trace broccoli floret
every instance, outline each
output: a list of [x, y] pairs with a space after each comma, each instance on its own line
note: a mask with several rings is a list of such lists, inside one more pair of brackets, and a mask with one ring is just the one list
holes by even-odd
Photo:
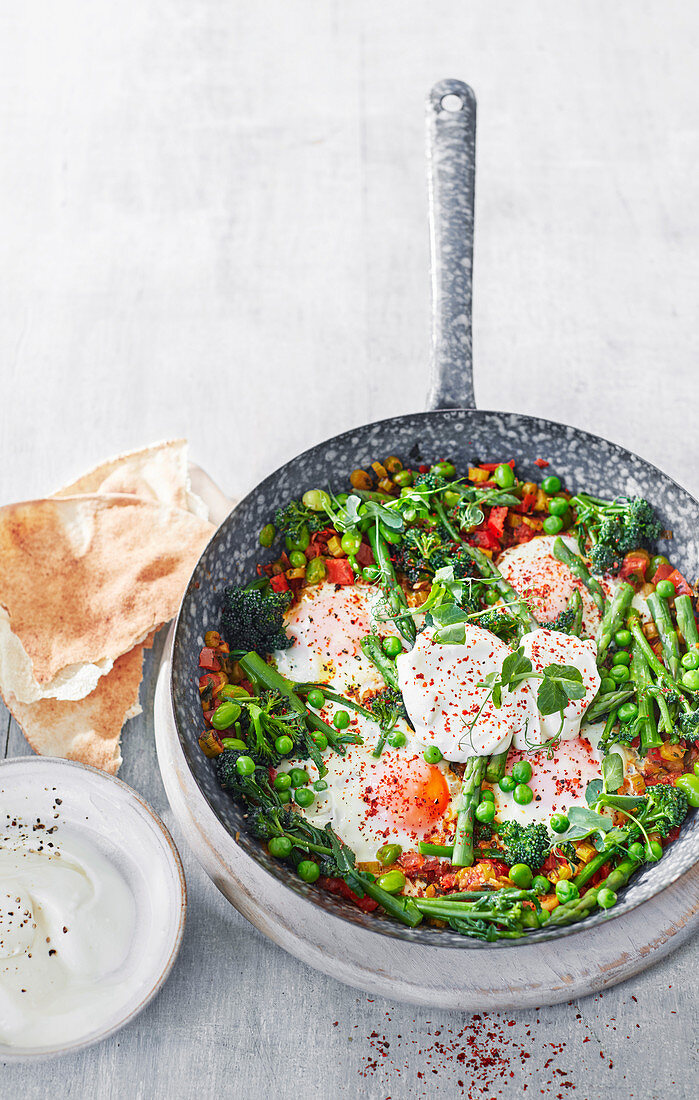
[[551, 621], [541, 623], [541, 628], [565, 633], [569, 633], [571, 627], [575, 621], [576, 615], [575, 609], [569, 607], [561, 611], [555, 619]]
[[699, 738], [699, 709], [692, 711], [683, 711], [678, 715], [676, 731], [680, 738], [691, 744], [696, 743]]
[[291, 646], [293, 640], [287, 636], [284, 627], [284, 615], [291, 602], [291, 593], [264, 592], [259, 588], [244, 588], [232, 586], [224, 590], [224, 604], [221, 621], [221, 633], [232, 650], [248, 652], [252, 650], [262, 655]]
[[684, 792], [678, 788], [664, 784], [658, 784], [647, 788], [647, 801], [645, 810], [638, 816], [647, 831], [652, 830], [658, 833], [663, 838], [667, 837], [671, 830], [680, 826], [688, 811], [688, 799]]
[[377, 722], [383, 727], [392, 728], [398, 718], [408, 722], [408, 716], [401, 691], [388, 687], [373, 696], [367, 705], [375, 716]]
[[272, 808], [257, 808], [247, 815], [248, 828], [253, 835], [261, 839], [267, 840], [273, 837], [282, 835], [291, 824], [291, 813], [287, 810], [276, 810]]
[[441, 547], [430, 554], [430, 568], [434, 572], [441, 568], [448, 566], [453, 567], [455, 579], [471, 579], [480, 578], [480, 574], [474, 561], [467, 555], [462, 546], [456, 546], [450, 541], [449, 545]]
[[221, 786], [244, 798], [253, 805], [267, 805], [270, 799], [274, 806], [278, 800], [269, 783], [268, 767], [256, 766], [253, 775], [241, 775], [236, 767], [238, 759], [242, 756], [250, 756], [247, 751], [227, 749], [216, 758], [216, 766], [218, 779]]
[[429, 490], [431, 492], [439, 492], [448, 488], [450, 484], [443, 476], [433, 471], [418, 475], [414, 482], [414, 487], [417, 489]]
[[609, 501], [580, 494], [570, 500], [576, 512], [576, 526], [590, 544], [588, 554], [593, 572], [600, 573], [618, 570], [621, 566], [624, 556], [631, 551], [648, 546], [661, 535], [662, 527], [648, 501], [640, 497], [628, 498], [622, 497]]
[[313, 511], [307, 507], [300, 501], [291, 500], [285, 507], [276, 509], [275, 516], [275, 524], [280, 534], [296, 539], [302, 534], [304, 526], [312, 534], [328, 526], [329, 520], [325, 513]]
[[485, 630], [489, 631], [509, 644], [517, 639], [519, 632], [519, 621], [505, 609], [500, 610], [494, 608], [486, 611], [473, 620], [474, 624]]
[[504, 861], [510, 866], [519, 863], [526, 863], [534, 872], [540, 868], [551, 848], [551, 841], [546, 826], [540, 823], [533, 823], [524, 827], [518, 822], [509, 820], [503, 823], [498, 830], [498, 835], [504, 846]]

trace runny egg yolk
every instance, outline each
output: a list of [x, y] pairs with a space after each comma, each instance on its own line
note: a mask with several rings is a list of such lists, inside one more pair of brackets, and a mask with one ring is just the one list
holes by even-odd
[[394, 758], [383, 774], [381, 783], [375, 792], [368, 787], [364, 797], [380, 816], [385, 816], [412, 830], [423, 832], [435, 824], [443, 815], [449, 803], [450, 793], [445, 777], [436, 766], [427, 763], [419, 756], [408, 759]]

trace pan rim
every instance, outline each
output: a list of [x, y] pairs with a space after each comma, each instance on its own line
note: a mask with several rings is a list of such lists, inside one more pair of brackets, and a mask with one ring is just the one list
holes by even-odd
[[[260, 492], [272, 487], [276, 479], [290, 466], [334, 444], [351, 443], [354, 435], [420, 421], [443, 418], [466, 422], [470, 419], [514, 417], [520, 424], [539, 431], [559, 433], [571, 432], [580, 442], [608, 447], [619, 456], [639, 462], [648, 470], [676, 488], [699, 510], [699, 500], [673, 477], [662, 470], [654, 463], [618, 443], [573, 425], [536, 416], [502, 409], [497, 410], [456, 408], [425, 410], [384, 418], [362, 424], [322, 440], [284, 462], [251, 489], [236, 505], [213, 535], [195, 566], [182, 599], [175, 623], [170, 678], [170, 698], [179, 741], [189, 769], [201, 794], [214, 817], [229, 832], [198, 782], [185, 749], [188, 730], [183, 729], [177, 704], [174, 685], [176, 655], [182, 651], [183, 612], [200, 586], [198, 574], [205, 556], [211, 552], [234, 513], [255, 499]], [[648, 896], [629, 901], [622, 900], [613, 909], [594, 913], [576, 924], [558, 929], [545, 929], [525, 935], [521, 940], [489, 944], [464, 937], [452, 941], [456, 933], [447, 933], [441, 943], [431, 941], [424, 946], [440, 946], [445, 949], [508, 949], [535, 943], [547, 943], [598, 927], [626, 914], [660, 894], [699, 862], [699, 850], [692, 852], [691, 838], [686, 837], [687, 854]], [[237, 846], [240, 851], [260, 867], [281, 886], [292, 891], [298, 898], [317, 909], [324, 908], [309, 897], [303, 889], [277, 875], [249, 852]], [[417, 940], [408, 937], [400, 925], [386, 927], [380, 918], [373, 932], [410, 943]], [[353, 917], [348, 901], [331, 914], [365, 929], [366, 923]], [[646, 873], [662, 868], [660, 863], [648, 869]]]

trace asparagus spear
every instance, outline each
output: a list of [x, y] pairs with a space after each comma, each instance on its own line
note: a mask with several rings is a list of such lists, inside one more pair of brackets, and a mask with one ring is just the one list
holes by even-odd
[[460, 796], [460, 807], [457, 819], [452, 860], [454, 866], [471, 866], [474, 858], [473, 845], [474, 812], [479, 800], [481, 785], [486, 767], [487, 757], [471, 757], [466, 761]]
[[679, 628], [682, 634], [687, 649], [691, 649], [695, 647], [699, 646], [699, 636], [691, 598], [687, 595], [680, 595], [675, 597], [675, 611]]
[[496, 754], [491, 755], [488, 760], [484, 777], [486, 781], [492, 784], [499, 782], [503, 777], [505, 773], [509, 751], [509, 745], [508, 748]]
[[548, 926], [556, 926], [574, 923], [587, 917], [597, 905], [599, 893], [605, 887], [615, 892], [625, 884], [639, 865], [637, 861], [626, 855], [619, 863], [599, 885], [587, 891], [582, 897], [561, 905], [553, 911]]
[[[387, 589], [392, 612], [398, 612], [408, 607], [404, 593], [397, 580], [386, 542], [379, 532], [378, 522], [367, 530], [367, 537], [371, 547], [382, 585]], [[403, 637], [412, 645], [416, 636], [416, 629], [412, 617], [408, 615], [397, 615], [396, 624]]]
[[508, 609], [520, 622], [523, 634], [539, 628], [539, 624], [522, 598], [502, 575], [498, 569], [483, 551], [479, 548], [463, 543], [464, 552], [474, 561], [483, 577], [493, 579], [496, 588], [508, 604]]
[[378, 635], [370, 634], [360, 641], [360, 647], [369, 660], [376, 666], [381, 673], [387, 685], [397, 691], [401, 690], [395, 663], [384, 653]]
[[678, 677], [680, 669], [680, 648], [678, 635], [673, 622], [668, 602], [662, 597], [658, 596], [656, 591], [647, 596], [647, 604], [657, 628], [662, 645], [664, 662], [674, 678]]
[[576, 636], [580, 636], [583, 623], [583, 604], [581, 595], [578, 589], [575, 589], [571, 595], [568, 604], [568, 610], [574, 611], [574, 618], [571, 624], [569, 633]]
[[619, 690], [605, 693], [598, 695], [593, 703], [588, 709], [583, 718], [583, 724], [593, 724], [631, 698], [635, 693], [634, 688], [620, 688]]
[[590, 573], [582, 558], [571, 551], [559, 536], [555, 541], [553, 550], [555, 557], [569, 568], [573, 575], [583, 582], [590, 592], [600, 612], [604, 613], [606, 602], [606, 598], [603, 587]]
[[677, 682], [663, 663], [659, 660], [643, 632], [638, 613], [634, 611], [628, 615], [627, 625], [634, 638], [634, 644], [643, 655], [649, 667], [659, 679], [664, 680], [670, 688], [676, 691], [683, 690], [681, 683]]
[[634, 588], [626, 582], [621, 582], [611, 601], [606, 607], [596, 635], [597, 649], [597, 660], [599, 665], [603, 660], [614, 634], [621, 626], [629, 610], [634, 594]]
[[637, 689], [638, 721], [641, 753], [645, 755], [650, 748], [657, 747], [663, 744], [662, 737], [658, 733], [652, 699], [649, 689], [653, 683], [647, 660], [641, 648], [635, 640], [632, 651], [631, 673]]

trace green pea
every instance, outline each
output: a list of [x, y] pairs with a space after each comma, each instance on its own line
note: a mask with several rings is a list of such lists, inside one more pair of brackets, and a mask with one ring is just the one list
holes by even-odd
[[498, 785], [501, 791], [508, 793], [513, 792], [517, 786], [517, 782], [511, 775], [504, 775], [499, 781]]
[[367, 566], [362, 569], [362, 576], [365, 581], [370, 582], [377, 580], [380, 575], [379, 569], [375, 566]]
[[699, 761], [698, 761], [694, 763], [693, 769], [695, 776], [699, 777]]
[[515, 787], [513, 794], [514, 801], [518, 804], [522, 805], [526, 805], [532, 802], [534, 795], [532, 788], [525, 784], [521, 783]]
[[493, 606], [498, 603], [501, 597], [499, 591], [493, 586], [489, 586], [486, 591], [484, 599], [486, 604], [489, 606]]
[[403, 469], [393, 475], [393, 480], [400, 488], [411, 486], [414, 480], [414, 475], [411, 470]]
[[546, 494], [555, 494], [560, 492], [562, 485], [560, 478], [554, 475], [550, 475], [541, 482], [541, 487]]
[[570, 824], [568, 817], [562, 813], [553, 814], [550, 820], [550, 826], [552, 831], [559, 834], [566, 832]]
[[277, 858], [285, 858], [290, 855], [293, 846], [292, 841], [283, 835], [282, 837], [274, 837], [269, 840], [268, 847], [270, 854]]
[[297, 804], [303, 808], [307, 808], [311, 806], [315, 800], [314, 792], [309, 787], [300, 787], [294, 791], [294, 799]]
[[600, 907], [604, 909], [608, 909], [614, 906], [617, 900], [617, 894], [607, 887], [603, 887], [598, 891], [597, 898], [597, 902]]
[[446, 479], [451, 479], [455, 477], [456, 472], [456, 468], [451, 462], [443, 461], [432, 466], [431, 469], [434, 473]]
[[307, 883], [314, 883], [320, 877], [320, 869], [318, 865], [315, 861], [306, 859], [301, 861], [298, 865], [297, 872], [301, 879]]
[[211, 722], [213, 727], [218, 730], [222, 730], [230, 728], [240, 716], [241, 712], [241, 707], [232, 701], [226, 700], [215, 709], [211, 718]]
[[669, 579], [663, 579], [658, 582], [656, 586], [656, 592], [658, 596], [667, 599], [673, 599], [676, 593], [675, 586]]
[[501, 464], [494, 470], [494, 479], [499, 488], [505, 489], [510, 488], [515, 484], [515, 475], [512, 467], [508, 464]]
[[305, 568], [308, 563], [306, 556], [302, 551], [295, 550], [290, 552], [289, 557], [290, 564], [294, 568]]
[[625, 647], [631, 644], [632, 640], [632, 635], [630, 631], [626, 629], [620, 629], [615, 633], [614, 638], [616, 645], [620, 647]]
[[646, 853], [645, 849], [645, 845], [639, 842], [634, 842], [628, 846], [628, 855], [633, 859], [639, 862], [644, 862]]
[[262, 528], [259, 534], [259, 542], [262, 547], [269, 548], [273, 544], [276, 533], [276, 530], [273, 524], [269, 523]]
[[678, 777], [675, 784], [687, 797], [690, 806], [694, 808], [699, 808], [699, 775], [694, 775], [687, 773]]
[[323, 779], [319, 779], [312, 784], [314, 791], [321, 793], [328, 789], [328, 785], [327, 781]]
[[423, 753], [423, 757], [426, 762], [430, 764], [437, 764], [443, 757], [441, 750], [436, 746], [433, 745], [426, 748]]
[[485, 801], [494, 802], [495, 798], [494, 794], [491, 790], [485, 789], [480, 792], [480, 800], [481, 802]]
[[612, 661], [613, 666], [620, 665], [624, 665], [628, 666], [630, 663], [630, 655], [627, 651], [621, 650], [613, 654]]
[[318, 748], [321, 752], [328, 748], [328, 740], [326, 735], [320, 731], [313, 731], [312, 738]]
[[320, 512], [331, 509], [331, 499], [328, 493], [322, 490], [316, 489], [312, 489], [304, 493], [302, 499], [302, 503], [308, 508], [313, 511]]
[[304, 524], [296, 537], [287, 536], [285, 540], [287, 550], [290, 551], [296, 550], [305, 551], [310, 543], [310, 534], [307, 525]]
[[474, 813], [477, 820], [482, 823], [489, 824], [493, 822], [495, 815], [495, 807], [493, 801], [481, 800], [476, 807]]
[[693, 691], [699, 691], [699, 670], [691, 669], [684, 672], [682, 676], [682, 684], [689, 689]]
[[399, 637], [392, 635], [382, 639], [382, 648], [384, 652], [388, 657], [393, 659], [400, 655], [403, 651], [403, 647]]
[[646, 845], [645, 852], [647, 862], [658, 862], [662, 856], [663, 852], [662, 846], [660, 842], [656, 840], [652, 840]]
[[448, 490], [443, 493], [442, 499], [445, 505], [449, 508], [455, 507], [461, 499], [461, 494], [452, 490]]
[[307, 693], [307, 701], [310, 706], [318, 710], [322, 709], [325, 703], [325, 697], [323, 693], [320, 689], [313, 689]]
[[551, 515], [562, 517], [565, 516], [569, 508], [569, 501], [564, 497], [552, 497], [548, 503], [548, 510]]
[[339, 710], [335, 712], [332, 720], [335, 728], [339, 730], [347, 729], [350, 724], [350, 716], [348, 710]]
[[287, 773], [280, 773], [274, 778], [273, 785], [277, 791], [288, 790], [291, 786], [292, 781], [291, 776]]
[[361, 546], [362, 540], [361, 534], [356, 531], [347, 531], [342, 535], [341, 542], [341, 547], [344, 552], [349, 555], [355, 555]]
[[288, 804], [291, 800], [291, 792], [287, 790], [277, 792], [277, 796], [279, 800], [282, 804]]
[[624, 665], [616, 665], [611, 668], [610, 675], [617, 685], [628, 681], [630, 677], [630, 669]]
[[557, 515], [549, 515], [542, 521], [542, 527], [544, 532], [549, 535], [554, 535], [559, 533], [563, 527], [563, 521], [561, 517]]
[[221, 739], [222, 747], [226, 750], [246, 751], [247, 745], [242, 739], [227, 737]]
[[287, 755], [292, 752], [294, 745], [292, 738], [287, 735], [280, 735], [275, 740], [275, 750], [282, 755]]
[[231, 699], [244, 698], [250, 698], [250, 693], [240, 685], [232, 684], [225, 684], [222, 688], [219, 694], [219, 698]]
[[699, 668], [699, 652], [693, 650], [683, 655], [681, 662], [683, 668], [687, 670], [693, 670]]
[[291, 786], [295, 788], [302, 787], [310, 782], [310, 778], [306, 770], [302, 768], [292, 767], [289, 773], [291, 780]]
[[515, 763], [511, 773], [514, 779], [519, 783], [527, 784], [531, 780], [533, 773], [532, 764], [526, 760], [522, 760]]
[[241, 776], [249, 776], [253, 774], [255, 770], [255, 764], [252, 758], [248, 756], [240, 756], [236, 762], [236, 769]]
[[406, 877], [402, 871], [398, 869], [392, 869], [379, 877], [376, 884], [388, 893], [393, 894], [400, 892], [404, 887], [406, 883]]
[[601, 679], [600, 692], [605, 693], [610, 692], [616, 690], [617, 685], [612, 677], [606, 676]]
[[532, 881], [531, 888], [539, 895], [545, 895], [551, 890], [551, 882], [544, 875], [536, 875]]
[[389, 743], [396, 748], [401, 748], [405, 746], [407, 742], [407, 737], [402, 731], [395, 731], [389, 738]]
[[341, 507], [345, 506], [349, 498], [349, 494], [344, 492], [336, 494], [336, 498], [337, 502]]
[[528, 889], [533, 880], [533, 874], [529, 866], [524, 863], [519, 863], [510, 867], [509, 876], [514, 885], [522, 889]]
[[322, 557], [316, 557], [307, 562], [306, 568], [306, 576], [305, 578], [307, 585], [314, 585], [319, 583], [326, 577], [326, 567]]
[[381, 847], [377, 853], [377, 861], [383, 866], [390, 866], [396, 862], [402, 853], [402, 845], [395, 843], [389, 843]]
[[650, 563], [649, 574], [651, 578], [653, 577], [661, 565], [670, 565], [667, 557], [663, 555], [656, 555], [651, 558]]
[[564, 904], [579, 898], [579, 889], [572, 881], [563, 879], [556, 884], [555, 889], [556, 896], [560, 903]]
[[635, 719], [638, 715], [638, 706], [630, 701], [621, 705], [617, 711], [618, 717], [622, 722], [627, 722]]

